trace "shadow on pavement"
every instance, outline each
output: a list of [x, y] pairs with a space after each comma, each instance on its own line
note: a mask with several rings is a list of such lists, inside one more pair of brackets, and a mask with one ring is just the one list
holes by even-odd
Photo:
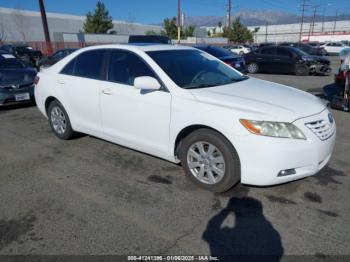
[[[245, 261], [246, 259], [260, 261], [280, 261], [284, 251], [281, 241], [280, 235], [268, 220], [264, 216], [262, 203], [250, 197], [237, 198], [235, 197], [230, 199], [228, 205], [223, 209], [209, 221], [206, 229], [202, 236], [205, 241], [209, 244], [212, 256], [220, 257], [220, 261], [235, 261], [241, 259]], [[234, 221], [233, 225], [226, 225], [230, 218]]]

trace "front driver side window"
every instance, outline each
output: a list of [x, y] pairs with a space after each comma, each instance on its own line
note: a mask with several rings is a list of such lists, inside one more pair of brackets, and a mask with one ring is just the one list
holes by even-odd
[[134, 85], [134, 80], [136, 77], [145, 76], [155, 77], [154, 73], [149, 67], [141, 58], [134, 54], [128, 51], [118, 50], [113, 50], [111, 53], [109, 65], [108, 70], [108, 80], [114, 82], [132, 86]]

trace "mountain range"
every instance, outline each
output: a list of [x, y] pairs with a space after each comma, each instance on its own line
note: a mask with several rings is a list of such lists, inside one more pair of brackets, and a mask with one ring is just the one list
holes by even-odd
[[[233, 15], [233, 19], [239, 16], [243, 24], [247, 26], [253, 26], [264, 25], [267, 21], [270, 25], [277, 24], [285, 24], [296, 23], [300, 22], [300, 15], [292, 14], [283, 12], [273, 11], [252, 11], [241, 11]], [[222, 16], [192, 16], [186, 17], [186, 25], [203, 26], [216, 26], [220, 21], [224, 26], [226, 23], [226, 17]], [[337, 20], [350, 20], [350, 14], [342, 14], [337, 17]], [[326, 21], [334, 21], [336, 16], [325, 16], [324, 19]], [[321, 22], [323, 18], [321, 15], [316, 15], [315, 20], [317, 22]], [[312, 21], [313, 16], [305, 16], [305, 22]]]

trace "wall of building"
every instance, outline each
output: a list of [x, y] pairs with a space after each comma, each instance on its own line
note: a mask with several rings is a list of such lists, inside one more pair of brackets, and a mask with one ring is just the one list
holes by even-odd
[[[43, 30], [41, 18], [39, 12], [4, 8], [0, 8], [0, 31], [5, 35], [4, 40], [10, 42], [26, 42], [43, 41], [45, 40]], [[83, 25], [85, 20], [84, 16], [69, 15], [53, 13], [47, 13], [48, 24], [52, 41], [62, 41], [62, 34], [57, 33], [77, 33], [83, 29]], [[160, 32], [162, 28], [161, 26], [150, 25], [135, 23], [128, 23], [128, 22], [113, 20], [114, 30], [116, 30], [118, 35], [141, 34], [145, 34], [145, 32], [152, 30], [156, 32]]]
[[[267, 42], [299, 41], [300, 29], [300, 23], [294, 23], [296, 24], [273, 25], [269, 25], [267, 28]], [[334, 28], [334, 22], [326, 22], [322, 25], [321, 21], [314, 24], [314, 34], [320, 34], [327, 35], [324, 41], [332, 41], [332, 37]], [[252, 32], [256, 27], [260, 27], [259, 31], [255, 36], [255, 42], [260, 43], [266, 41], [266, 25], [259, 26], [248, 27]], [[337, 21], [335, 30], [337, 34], [345, 34], [346, 32], [350, 32], [350, 21]], [[303, 23], [303, 39], [307, 39], [310, 31], [310, 23]]]

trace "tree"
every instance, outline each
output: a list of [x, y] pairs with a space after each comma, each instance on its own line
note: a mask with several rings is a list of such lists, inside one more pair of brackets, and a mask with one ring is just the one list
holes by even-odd
[[169, 38], [176, 39], [177, 37], [177, 26], [176, 21], [177, 21], [175, 17], [174, 17], [170, 19], [168, 18], [164, 19], [163, 24], [163, 28], [164, 26], [165, 33]]
[[240, 43], [252, 42], [253, 40], [253, 33], [245, 26], [241, 23], [240, 18], [241, 17], [237, 17], [232, 24], [232, 27], [226, 28], [224, 28], [224, 31], [223, 36], [228, 37], [231, 42]]
[[150, 31], [146, 31], [145, 34], [146, 35], [158, 35], [158, 33], [153, 30], [148, 30]]
[[84, 32], [87, 33], [106, 33], [111, 29], [113, 29], [113, 25], [111, 16], [109, 16], [109, 13], [104, 4], [101, 0], [99, 0], [96, 5], [96, 9], [95, 9], [93, 14], [90, 12], [87, 13], [86, 18], [84, 25]]
[[195, 27], [191, 25], [189, 26], [185, 29], [184, 35], [187, 37], [193, 37], [194, 35]]

